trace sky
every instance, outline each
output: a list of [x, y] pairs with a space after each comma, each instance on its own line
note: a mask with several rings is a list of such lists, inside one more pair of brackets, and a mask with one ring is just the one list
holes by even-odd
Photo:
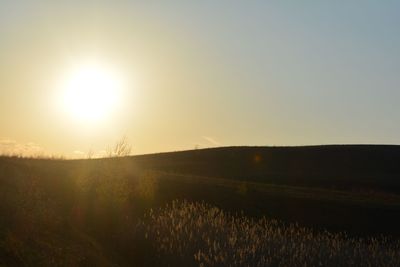
[[[400, 1], [310, 1], [222, 1], [98, 1], [2, 0], [0, 4], [0, 153], [46, 154], [82, 157], [92, 150], [99, 155], [125, 135], [133, 147], [132, 154], [138, 154], [220, 146], [247, 145], [276, 145], [363, 144], [400, 144], [400, 106], [397, 101], [400, 97]], [[122, 85], [118, 93], [119, 101], [97, 121], [83, 120], [63, 110], [63, 91], [69, 71], [78, 69], [87, 61], [94, 61], [117, 73]], [[93, 92], [88, 103], [102, 104], [100, 94]]]

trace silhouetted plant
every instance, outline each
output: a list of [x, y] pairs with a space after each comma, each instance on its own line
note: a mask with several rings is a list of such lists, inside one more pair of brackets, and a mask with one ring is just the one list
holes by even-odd
[[131, 155], [132, 147], [129, 143], [126, 136], [123, 136], [114, 146], [113, 148], [109, 147], [107, 149], [107, 156], [110, 157], [122, 157]]

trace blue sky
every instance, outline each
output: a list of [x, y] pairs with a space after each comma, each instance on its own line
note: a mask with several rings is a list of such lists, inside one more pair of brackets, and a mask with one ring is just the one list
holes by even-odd
[[[219, 145], [292, 145], [346, 143], [400, 143], [400, 104], [398, 106], [400, 77], [400, 1], [144, 1], [1, 1], [0, 6], [0, 56], [4, 59], [0, 65], [1, 98], [0, 117], [4, 122], [0, 129], [4, 139], [38, 143], [54, 152], [65, 153], [78, 149], [86, 150], [97, 128], [90, 129], [84, 134], [71, 124], [67, 124], [71, 131], [65, 133], [63, 126], [57, 126], [57, 118], [49, 118], [41, 108], [32, 109], [29, 116], [19, 115], [21, 109], [30, 109], [21, 99], [21, 95], [34, 99], [36, 95], [50, 92], [8, 76], [26, 77], [33, 69], [45, 77], [51, 77], [64, 59], [72, 54], [81, 56], [95, 48], [96, 53], [123, 62], [128, 76], [143, 72], [149, 78], [133, 89], [137, 106], [114, 120], [120, 123], [108, 124], [112, 131], [106, 131], [89, 145], [99, 149], [124, 133], [131, 139], [137, 153], [189, 149], [198, 144], [203, 147]], [[47, 63], [41, 72], [35, 56], [40, 52]], [[54, 122], [55, 131], [41, 129], [50, 121]], [[54, 140], [62, 131], [65, 142], [59, 144]], [[40, 100], [32, 100], [34, 106], [40, 106]], [[18, 114], [12, 121], [7, 114]], [[9, 71], [9, 65], [16, 67]]]

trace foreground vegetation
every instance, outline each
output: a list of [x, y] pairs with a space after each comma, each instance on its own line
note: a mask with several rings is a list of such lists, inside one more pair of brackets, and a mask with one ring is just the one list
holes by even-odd
[[[296, 183], [296, 179], [290, 184], [225, 178], [229, 170], [220, 176], [216, 175], [231, 165], [214, 167], [223, 158], [208, 151], [200, 151], [173, 154], [169, 160], [166, 154], [148, 156], [68, 161], [64, 160], [24, 159], [0, 157], [0, 266], [203, 266], [279, 265], [283, 266], [302, 265], [347, 265], [394, 266], [399, 265], [399, 246], [397, 240], [400, 235], [400, 196], [395, 192], [385, 190], [385, 180], [370, 182], [380, 185], [377, 191], [353, 191], [350, 182], [341, 189], [325, 186], [336, 182], [330, 180], [315, 183], [311, 186]], [[203, 176], [195, 166], [197, 161], [204, 165], [208, 156], [211, 168], [205, 172], [216, 176]], [[234, 162], [247, 166], [249, 174], [259, 172], [259, 162], [251, 169], [253, 162], [242, 162], [237, 154]], [[383, 169], [387, 177], [394, 177], [397, 169]], [[389, 184], [397, 183], [393, 178]], [[192, 166], [192, 174], [187, 166]]]
[[278, 221], [264, 218], [256, 220], [243, 216], [233, 216], [226, 213], [222, 210], [204, 203], [192, 203], [184, 201], [175, 201], [166, 207], [150, 213], [143, 226], [147, 229], [147, 238], [153, 242], [159, 252], [168, 255], [176, 265], [187, 266], [196, 263], [200, 266], [400, 266], [400, 244], [396, 242], [392, 243], [383, 237], [379, 239], [374, 238], [360, 239], [352, 238], [340, 233], [333, 234], [325, 231], [320, 233], [292, 224], [288, 225]]

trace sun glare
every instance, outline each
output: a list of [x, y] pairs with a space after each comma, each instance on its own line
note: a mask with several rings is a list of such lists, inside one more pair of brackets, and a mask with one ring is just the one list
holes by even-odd
[[112, 113], [120, 103], [121, 97], [122, 82], [120, 77], [112, 70], [104, 66], [97, 64], [82, 64], [75, 68], [67, 74], [63, 83], [63, 94], [62, 99], [64, 110], [76, 119], [82, 120], [86, 122], [101, 120]]

